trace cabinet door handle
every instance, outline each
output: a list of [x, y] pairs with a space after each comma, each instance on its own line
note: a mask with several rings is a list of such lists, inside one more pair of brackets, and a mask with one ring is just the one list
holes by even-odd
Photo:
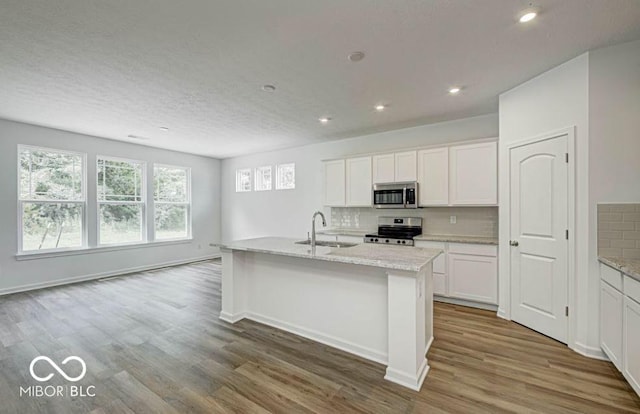
[[515, 240], [511, 240], [513, 241], [510, 241], [510, 245], [514, 247], [515, 247], [519, 246], [519, 242]]

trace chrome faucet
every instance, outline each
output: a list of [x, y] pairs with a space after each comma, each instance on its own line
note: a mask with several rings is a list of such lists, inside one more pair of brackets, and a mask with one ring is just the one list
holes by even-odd
[[319, 211], [317, 211], [313, 214], [312, 221], [311, 242], [311, 246], [312, 252], [314, 252], [315, 254], [316, 238], [315, 222], [317, 216], [320, 215], [322, 219], [322, 223], [323, 227], [327, 226], [325, 217], [323, 213]]

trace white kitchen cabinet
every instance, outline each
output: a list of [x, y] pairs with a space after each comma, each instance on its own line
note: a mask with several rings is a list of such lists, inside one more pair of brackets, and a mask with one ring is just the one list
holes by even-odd
[[346, 206], [353, 207], [370, 207], [372, 203], [372, 161], [371, 157], [360, 157], [346, 160]]
[[417, 181], [417, 151], [407, 151], [409, 152], [394, 153], [395, 169], [394, 167], [395, 172], [394, 176], [395, 178], [395, 182], [402, 182]]
[[623, 313], [624, 303], [624, 297], [622, 293], [606, 282], [602, 279], [600, 289], [600, 343], [603, 350], [618, 369], [622, 369]]
[[497, 205], [497, 142], [486, 142], [484, 143], [463, 145], [450, 147], [450, 174], [449, 201], [451, 205]]
[[640, 304], [628, 296], [624, 296], [623, 337], [623, 367], [622, 372], [624, 376], [637, 393], [640, 394]]
[[378, 155], [372, 156], [372, 171], [373, 169], [372, 179], [373, 183], [385, 183], [411, 181], [417, 181], [417, 151], [402, 152]]
[[372, 177], [373, 183], [389, 183], [395, 181], [395, 158], [393, 153], [391, 154], [376, 155], [372, 157], [372, 167], [373, 171]]
[[444, 243], [427, 241], [415, 241], [415, 246], [423, 248], [438, 249], [444, 252], [433, 261], [433, 276], [434, 294], [440, 296], [447, 296], [447, 286], [446, 263], [446, 244]]
[[345, 179], [345, 160], [332, 160], [324, 162], [324, 204], [327, 206], [345, 206], [346, 202]]
[[449, 147], [443, 147], [418, 151], [417, 155], [418, 175], [417, 180], [419, 184], [419, 206], [437, 206], [449, 204]]
[[497, 251], [496, 246], [472, 245], [449, 244], [448, 258], [449, 297], [497, 305]]

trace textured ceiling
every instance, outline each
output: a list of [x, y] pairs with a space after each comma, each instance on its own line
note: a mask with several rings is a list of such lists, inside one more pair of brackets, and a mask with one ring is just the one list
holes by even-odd
[[[589, 49], [640, 37], [640, 0], [538, 0], [533, 4], [542, 8], [540, 17], [527, 25], [516, 23], [517, 14], [529, 5], [529, 0], [232, 0], [224, 1], [202, 0], [0, 0], [0, 117], [92, 135], [216, 157], [225, 157], [346, 137], [390, 129], [495, 112], [498, 94]], [[348, 53], [362, 49], [367, 57], [357, 64], [347, 60]], [[464, 85], [465, 89], [456, 98], [446, 94], [450, 85]], [[387, 111], [376, 114], [372, 105], [381, 102], [391, 105]], [[264, 84], [274, 84], [278, 89], [270, 94], [259, 89]], [[317, 121], [321, 115], [334, 118], [326, 127]], [[149, 137], [148, 142], [128, 139], [128, 134]], [[171, 128], [167, 133], [159, 130], [162, 125]]]

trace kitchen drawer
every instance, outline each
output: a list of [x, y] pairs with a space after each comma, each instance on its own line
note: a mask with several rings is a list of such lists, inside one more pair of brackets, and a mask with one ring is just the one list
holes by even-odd
[[627, 296], [640, 304], [640, 282], [630, 277], [631, 276], [624, 275], [624, 292], [625, 296]]
[[462, 254], [493, 257], [497, 257], [497, 246], [493, 245], [470, 244], [450, 243], [448, 253]]
[[622, 292], [623, 288], [623, 281], [621, 272], [610, 267], [600, 262], [600, 271], [601, 279], [603, 280], [616, 289]]

